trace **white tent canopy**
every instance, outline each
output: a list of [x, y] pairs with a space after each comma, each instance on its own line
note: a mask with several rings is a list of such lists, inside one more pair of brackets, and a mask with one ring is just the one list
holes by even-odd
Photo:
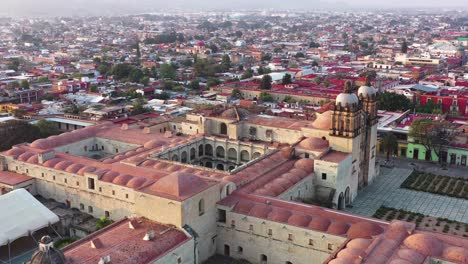
[[7, 244], [21, 237], [26, 236], [31, 232], [33, 232], [59, 221], [58, 215], [56, 215], [37, 200], [27, 191], [24, 189], [18, 189], [0, 196], [0, 222], [0, 246]]

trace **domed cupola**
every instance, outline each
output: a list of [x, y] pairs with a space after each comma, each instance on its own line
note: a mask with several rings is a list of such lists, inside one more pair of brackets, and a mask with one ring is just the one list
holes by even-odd
[[369, 76], [367, 76], [366, 79], [365, 85], [360, 87], [358, 90], [358, 97], [361, 98], [373, 98], [376, 96], [377, 92], [375, 88], [371, 86], [371, 84]]
[[66, 260], [64, 255], [59, 249], [55, 249], [53, 245], [53, 241], [50, 237], [46, 235], [41, 238], [39, 242], [39, 247], [37, 251], [32, 254], [31, 260], [28, 264], [65, 264]]
[[359, 104], [359, 100], [355, 93], [353, 93], [352, 89], [352, 85], [350, 81], [346, 81], [344, 88], [344, 91], [337, 96], [335, 103], [336, 106], [347, 107], [356, 106]]

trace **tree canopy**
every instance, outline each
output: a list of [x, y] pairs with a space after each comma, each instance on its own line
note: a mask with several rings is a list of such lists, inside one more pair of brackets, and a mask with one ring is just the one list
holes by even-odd
[[0, 123], [0, 138], [3, 138], [0, 141], [0, 151], [4, 151], [9, 149], [14, 145], [26, 142], [31, 142], [41, 137], [41, 133], [39, 128], [26, 122], [21, 121], [17, 120], [12, 120], [6, 122]]
[[169, 64], [162, 64], [159, 71], [160, 75], [161, 78], [166, 79], [175, 79], [176, 77], [176, 71], [173, 65]]
[[270, 102], [274, 101], [273, 96], [269, 93], [265, 92], [261, 92], [260, 95], [260, 100], [266, 102]]
[[[410, 127], [409, 133], [408, 135], [413, 139], [414, 143], [419, 144], [425, 147], [427, 153], [431, 153], [430, 157], [432, 158], [432, 153], [439, 157], [441, 156], [442, 151], [446, 150], [447, 147], [453, 140], [457, 135], [457, 131], [455, 126], [449, 122], [444, 120], [435, 120], [427, 118], [423, 119], [415, 120]], [[443, 162], [443, 161], [439, 159], [439, 162]]]
[[292, 78], [290, 74], [286, 73], [283, 77], [282, 80], [282, 84], [286, 85], [287, 84], [291, 84], [292, 82]]
[[379, 109], [389, 111], [405, 111], [411, 109], [412, 105], [411, 101], [405, 96], [404, 95], [388, 92], [384, 92], [379, 98]]
[[260, 86], [261, 89], [265, 89], [267, 90], [271, 89], [272, 85], [272, 78], [269, 74], [263, 76], [261, 81]]
[[40, 119], [35, 125], [38, 129], [39, 127], [40, 136], [43, 138], [59, 134], [60, 132], [57, 126], [54, 122], [46, 120], [47, 119]]

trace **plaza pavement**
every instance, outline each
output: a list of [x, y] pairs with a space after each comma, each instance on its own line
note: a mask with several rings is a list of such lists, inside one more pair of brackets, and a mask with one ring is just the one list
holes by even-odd
[[383, 166], [380, 171], [380, 176], [370, 185], [363, 190], [359, 192], [357, 197], [352, 204], [352, 208], [346, 208], [345, 211], [356, 214], [366, 216], [372, 216], [379, 207], [383, 206], [415, 212], [436, 217], [440, 217], [462, 222], [468, 223], [468, 200], [439, 195], [426, 192], [421, 192], [400, 188], [401, 184], [413, 170], [408, 167], [383, 168]]

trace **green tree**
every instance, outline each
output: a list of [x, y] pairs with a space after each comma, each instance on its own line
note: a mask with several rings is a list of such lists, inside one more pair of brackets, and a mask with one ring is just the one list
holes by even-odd
[[51, 121], [49, 121], [45, 119], [41, 119], [34, 125], [39, 128], [40, 134], [41, 137], [44, 138], [54, 135], [58, 135], [60, 132], [57, 126], [57, 124]]
[[325, 87], [329, 87], [330, 85], [330, 81], [327, 79], [323, 81], [323, 84]]
[[387, 161], [391, 160], [390, 159], [390, 155], [398, 148], [398, 142], [396, 136], [392, 133], [387, 133], [382, 137], [381, 146], [383, 148], [387, 155]]
[[217, 53], [219, 50], [218, 46], [214, 44], [212, 44], [208, 47], [211, 49], [212, 53]]
[[8, 69], [18, 71], [20, 64], [20, 59], [18, 58], [14, 58], [10, 59], [10, 60], [8, 64]]
[[26, 142], [31, 142], [35, 140], [40, 138], [40, 133], [39, 128], [26, 122], [21, 121], [17, 120], [11, 120], [6, 122], [0, 123], [0, 138], [3, 138], [0, 141], [0, 151], [4, 151], [9, 149], [14, 145]]
[[284, 102], [289, 103], [295, 103], [298, 102], [289, 95], [287, 95], [284, 100]]
[[252, 78], [253, 77], [253, 73], [254, 73], [252, 69], [250, 68], [248, 68], [241, 76], [242, 81], [244, 79]]
[[109, 74], [110, 69], [109, 67], [106, 63], [102, 63], [97, 67], [97, 71], [102, 75], [106, 75]]
[[277, 47], [273, 49], [274, 54], [275, 53], [279, 53], [282, 52], [282, 49], [279, 47]]
[[318, 67], [319, 66], [318, 62], [314, 60], [312, 63], [313, 68], [314, 67]]
[[145, 76], [140, 79], [140, 83], [145, 86], [147, 86], [149, 84], [150, 78], [147, 76]]
[[315, 84], [320, 85], [322, 83], [322, 79], [320, 77], [316, 77], [314, 80]]
[[283, 77], [282, 80], [282, 84], [286, 85], [287, 84], [291, 84], [292, 82], [292, 78], [290, 74], [286, 73]]
[[156, 93], [155, 98], [158, 99], [162, 100], [166, 100], [170, 98], [170, 94], [166, 92], [161, 92], [163, 93], [157, 94]]
[[128, 64], [117, 64], [113, 66], [110, 72], [117, 80], [120, 80], [128, 78], [132, 69], [134, 67]]
[[[420, 119], [416, 120], [411, 124], [408, 136], [412, 139], [413, 143], [420, 144], [426, 149], [426, 153], [431, 153], [430, 158], [432, 161], [432, 153], [439, 157], [441, 156], [442, 151], [446, 150], [447, 146], [454, 140], [458, 133], [456, 127], [448, 121], [442, 120]], [[440, 159], [439, 158], [439, 163], [445, 162]]]
[[424, 105], [418, 105], [416, 108], [416, 112], [422, 113], [426, 113], [441, 114], [442, 112], [442, 105], [439, 103], [435, 104], [432, 100], [428, 100]]
[[47, 77], [42, 76], [38, 78], [38, 82], [41, 83], [46, 83], [50, 81], [48, 77]]
[[208, 88], [219, 85], [220, 83], [221, 85], [221, 81], [218, 79], [214, 78], [210, 78], [208, 79], [206, 84]]
[[298, 58], [305, 58], [305, 57], [304, 53], [300, 52], [296, 53], [295, 57]]
[[172, 64], [162, 64], [159, 71], [160, 75], [161, 78], [165, 79], [169, 79], [174, 80], [176, 77], [176, 71]]
[[412, 105], [411, 102], [406, 96], [399, 94], [389, 92], [385, 92], [379, 96], [379, 108], [380, 110], [393, 111], [405, 111], [411, 109]]
[[93, 83], [90, 87], [90, 92], [95, 93], [99, 92], [98, 91], [98, 86], [94, 84]]
[[272, 77], [269, 75], [264, 75], [261, 80], [260, 87], [262, 89], [267, 90], [271, 89], [272, 85]]
[[270, 61], [272, 58], [271, 54], [263, 54], [261, 58], [262, 61]]
[[189, 87], [194, 90], [199, 90], [200, 88], [200, 82], [198, 80], [194, 80], [190, 82]]
[[130, 81], [135, 83], [139, 83], [142, 78], [144, 77], [144, 73], [139, 68], [133, 67], [132, 68], [130, 71], [128, 78]]
[[233, 89], [231, 93], [231, 97], [234, 99], [242, 99], [242, 94], [240, 90], [236, 88], [234, 89]]
[[408, 50], [408, 45], [406, 41], [407, 40], [404, 40], [401, 46], [401, 53], [402, 53], [406, 54]]
[[96, 223], [96, 229], [98, 230], [103, 228], [111, 224], [113, 221], [108, 218], [103, 216], [104, 217], [100, 217]]
[[309, 45], [310, 48], [316, 48], [320, 47], [320, 44], [317, 43], [312, 41]]
[[132, 115], [136, 115], [145, 113], [150, 112], [154, 112], [154, 109], [149, 107], [145, 107], [146, 101], [141, 97], [140, 97], [136, 99], [133, 104], [133, 108], [131, 113]]
[[141, 56], [140, 46], [140, 42], [138, 40], [135, 45], [136, 47], [136, 54], [138, 61], [140, 60]]
[[273, 96], [269, 93], [265, 92], [261, 92], [260, 94], [260, 98], [259, 99], [264, 102], [272, 102], [274, 101]]
[[223, 55], [221, 63], [221, 69], [224, 71], [228, 71], [231, 66], [231, 61], [229, 55], [225, 54], [226, 55]]
[[8, 84], [8, 88], [17, 88], [21, 87], [20, 83], [18, 81], [14, 81]]

